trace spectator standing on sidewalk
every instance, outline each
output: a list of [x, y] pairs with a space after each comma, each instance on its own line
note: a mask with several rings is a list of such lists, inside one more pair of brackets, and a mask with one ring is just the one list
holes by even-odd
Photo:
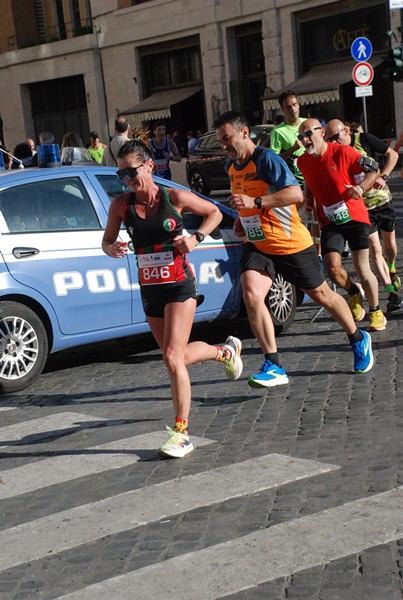
[[116, 118], [115, 123], [115, 134], [104, 150], [101, 163], [104, 166], [108, 166], [117, 167], [117, 159], [120, 148], [128, 141], [130, 141], [129, 134], [131, 129], [130, 124], [123, 116]]
[[32, 162], [33, 156], [31, 147], [27, 143], [23, 142], [18, 144], [14, 149], [13, 154], [15, 158], [12, 162], [11, 169], [16, 169], [21, 167], [21, 165], [24, 167], [32, 167]]
[[3, 159], [5, 169], [7, 170], [11, 169], [11, 167], [13, 159], [6, 146], [0, 141], [0, 149], [4, 151], [5, 152], [1, 152]]
[[[370, 223], [369, 242], [370, 254], [379, 277], [388, 295], [387, 313], [401, 309], [401, 300], [397, 293], [401, 286], [401, 281], [396, 271], [397, 245], [395, 227], [396, 216], [392, 201], [392, 194], [386, 183], [398, 160], [398, 154], [377, 137], [369, 133], [350, 132], [343, 122], [337, 119], [332, 119], [327, 124], [325, 130], [325, 138], [327, 142], [332, 142], [344, 145], [349, 145], [356, 149], [360, 154], [367, 155], [376, 160], [378, 155], [383, 155], [386, 159], [380, 175], [376, 180], [372, 188], [366, 191], [363, 196], [369, 215]], [[382, 232], [386, 261], [383, 256], [379, 231]], [[355, 179], [359, 184], [363, 174]]]
[[[191, 386], [187, 366], [201, 361], [214, 360], [223, 363], [226, 374], [233, 381], [242, 374], [241, 341], [230, 335], [224, 345], [218, 347], [199, 341], [188, 343], [197, 303], [197, 292], [195, 278], [186, 257], [222, 220], [221, 212], [211, 203], [201, 199], [191, 192], [158, 185], [153, 180], [154, 161], [152, 153], [148, 146], [140, 141], [133, 140], [123, 145], [118, 154], [119, 177], [129, 185], [130, 191], [112, 200], [102, 244], [103, 251], [113, 258], [123, 258], [127, 252], [127, 243], [118, 241], [122, 221], [132, 240], [136, 255], [141, 294], [144, 310], [153, 335], [162, 351], [165, 364], [169, 373], [175, 420], [173, 429], [167, 427], [168, 437], [159, 452], [164, 457], [183, 457], [194, 449], [188, 434], [188, 424], [191, 402]], [[183, 234], [182, 214], [189, 211], [203, 218], [198, 231], [191, 236]]]
[[[352, 283], [342, 264], [342, 250], [347, 240], [351, 250], [354, 267], [363, 287], [370, 306], [369, 318], [371, 331], [383, 330], [386, 326], [386, 319], [379, 306], [378, 287], [377, 279], [371, 270], [369, 259], [369, 217], [362, 197], [365, 191], [372, 187], [379, 174], [378, 165], [375, 161], [367, 158], [368, 166], [363, 165], [363, 157], [354, 149], [348, 146], [324, 142], [325, 130], [316, 119], [308, 119], [300, 125], [299, 139], [304, 144], [306, 152], [298, 159], [298, 165], [305, 179], [304, 193], [305, 199], [305, 209], [308, 214], [312, 211], [314, 198], [321, 232], [321, 244], [323, 260], [326, 272], [334, 283], [347, 291], [350, 308], [355, 321], [361, 321], [365, 316], [360, 289], [357, 284]], [[363, 172], [367, 172], [359, 185], [354, 178]]]
[[[55, 140], [54, 136], [51, 132], [47, 131], [39, 133], [39, 139], [40, 145], [45, 145], [54, 144]], [[37, 167], [38, 165], [38, 155], [39, 154], [35, 153], [32, 159], [31, 167]]]
[[183, 138], [179, 131], [180, 130], [174, 130], [172, 133], [171, 139], [175, 144], [181, 156], [185, 156], [185, 151], [183, 142]]
[[197, 143], [197, 138], [194, 136], [193, 131], [189, 130], [186, 132], [187, 142], [187, 153], [188, 155], [192, 154], [193, 150]]
[[277, 273], [281, 273], [286, 280], [302, 289], [317, 303], [325, 307], [343, 328], [347, 335], [354, 354], [354, 369], [358, 374], [369, 371], [373, 364], [370, 334], [357, 329], [345, 300], [331, 289], [325, 280], [323, 271], [309, 232], [300, 219], [297, 208], [303, 201], [302, 190], [283, 159], [270, 150], [256, 145], [250, 138], [248, 122], [244, 115], [235, 111], [228, 111], [217, 118], [213, 123], [217, 138], [230, 157], [225, 166], [231, 182], [230, 204], [239, 212], [233, 228], [236, 236], [245, 237], [240, 263], [242, 290], [250, 324], [264, 354], [264, 361], [259, 372], [250, 376], [248, 382], [251, 387], [264, 388], [287, 384], [288, 377], [279, 359], [273, 323], [265, 301]]
[[35, 147], [35, 143], [33, 139], [31, 138], [27, 138], [25, 141], [26, 145], [27, 143], [29, 147], [30, 147], [32, 152], [32, 156], [34, 156], [36, 153], [37, 152]]
[[75, 132], [66, 132], [63, 137], [61, 147], [61, 152], [65, 148], [71, 147], [76, 148], [83, 148], [84, 144], [79, 135]]
[[88, 147], [88, 151], [93, 160], [100, 165], [102, 162], [102, 158], [106, 145], [100, 142], [99, 135], [95, 130], [90, 133], [90, 144]]

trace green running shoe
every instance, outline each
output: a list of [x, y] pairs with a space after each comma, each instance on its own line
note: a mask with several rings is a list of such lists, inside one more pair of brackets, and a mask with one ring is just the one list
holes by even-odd
[[160, 448], [158, 453], [160, 457], [165, 458], [181, 458], [188, 454], [194, 449], [193, 444], [189, 441], [189, 436], [175, 431], [166, 425], [166, 430], [168, 434], [168, 437], [165, 443]]
[[243, 369], [243, 364], [242, 360], [240, 356], [242, 348], [242, 342], [237, 337], [229, 336], [225, 342], [224, 349], [228, 350], [231, 354], [231, 358], [227, 361], [224, 362], [224, 369], [227, 376], [231, 381], [235, 381], [241, 376]]

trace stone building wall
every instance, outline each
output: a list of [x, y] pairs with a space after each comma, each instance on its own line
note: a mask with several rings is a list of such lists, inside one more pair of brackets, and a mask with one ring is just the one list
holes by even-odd
[[[231, 107], [229, 83], [237, 69], [232, 33], [237, 26], [261, 21], [267, 92], [275, 91], [293, 81], [298, 75], [298, 58], [296, 45], [295, 12], [315, 8], [315, 14], [323, 14], [329, 8], [343, 10], [349, 3], [324, 0], [206, 0], [201, 4], [192, 0], [154, 0], [132, 6], [128, 0], [91, 0], [94, 33], [76, 38], [10, 52], [0, 46], [0, 114], [4, 123], [5, 141], [10, 148], [33, 133], [33, 125], [30, 113], [28, 87], [30, 83], [81, 74], [84, 78], [90, 128], [99, 130], [104, 140], [113, 132], [113, 121], [118, 111], [134, 105], [144, 99], [138, 49], [148, 45], [177, 40], [189, 36], [198, 36], [202, 63], [206, 118], [209, 126], [217, 114]], [[4, 41], [14, 31], [9, 2], [5, 2], [5, 6], [0, 23], [0, 39]], [[403, 129], [403, 84], [395, 84], [396, 121], [398, 130]], [[396, 31], [400, 23], [400, 11], [392, 11], [392, 25]]]

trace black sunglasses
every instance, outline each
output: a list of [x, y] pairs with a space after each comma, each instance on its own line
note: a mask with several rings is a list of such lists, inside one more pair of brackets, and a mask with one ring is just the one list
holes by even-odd
[[337, 141], [340, 137], [340, 132], [337, 132], [337, 133], [325, 139], [326, 142], [333, 142]]
[[132, 179], [136, 178], [139, 174], [138, 169], [143, 166], [144, 166], [145, 162], [141, 164], [134, 168], [130, 167], [123, 169], [119, 169], [117, 172], [118, 177], [122, 180], [128, 179]]
[[314, 127], [313, 130], [308, 130], [305, 132], [297, 136], [298, 140], [302, 141], [305, 137], [311, 138], [313, 134], [314, 130], [318, 130], [323, 128], [319, 126], [320, 127]]

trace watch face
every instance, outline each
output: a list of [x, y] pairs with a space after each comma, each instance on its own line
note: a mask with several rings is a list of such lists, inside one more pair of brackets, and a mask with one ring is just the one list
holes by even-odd
[[196, 232], [195, 235], [198, 242], [200, 243], [204, 240], [205, 236], [200, 232]]

